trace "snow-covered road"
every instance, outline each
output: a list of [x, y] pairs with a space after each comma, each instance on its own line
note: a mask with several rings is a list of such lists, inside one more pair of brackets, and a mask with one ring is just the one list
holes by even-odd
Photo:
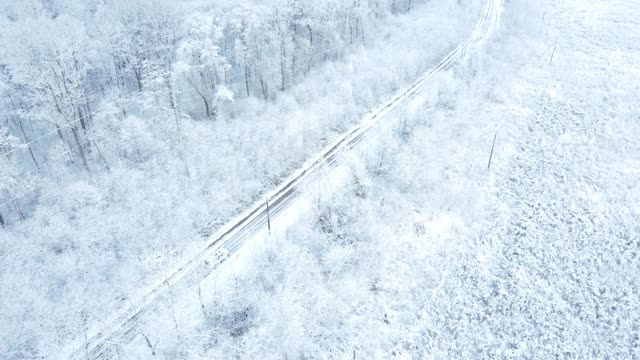
[[264, 203], [259, 203], [225, 226], [222, 230], [212, 237], [209, 246], [197, 256], [179, 268], [168, 272], [168, 276], [157, 284], [155, 288], [121, 313], [114, 315], [105, 322], [104, 327], [94, 331], [71, 345], [72, 358], [88, 358], [99, 359], [115, 357], [111, 344], [115, 341], [121, 342], [138, 336], [134, 332], [136, 325], [145, 314], [151, 312], [165, 296], [168, 292], [175, 293], [192, 288], [209, 275], [223, 261], [233, 255], [249, 241], [268, 230], [269, 223], [275, 223], [284, 219], [287, 212], [303, 192], [304, 188], [327, 177], [340, 161], [374, 132], [376, 125], [392, 122], [397, 119], [398, 112], [406, 108], [435, 75], [453, 67], [470, 53], [481, 48], [494, 32], [499, 22], [502, 9], [502, 0], [485, 0], [481, 17], [474, 30], [466, 40], [458, 46], [433, 68], [427, 72], [410, 87], [402, 91], [394, 98], [366, 116], [360, 123], [342, 136], [319, 155], [309, 161], [287, 181], [270, 193]]

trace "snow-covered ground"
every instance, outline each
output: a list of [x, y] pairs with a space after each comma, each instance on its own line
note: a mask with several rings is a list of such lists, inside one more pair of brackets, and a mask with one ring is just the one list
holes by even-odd
[[[640, 140], [640, 3], [625, 0], [547, 1], [512, 0], [506, 3], [501, 34], [485, 54], [476, 54], [470, 66], [442, 76], [426, 95], [427, 106], [407, 112], [407, 123], [360, 158], [354, 158], [344, 187], [336, 192], [319, 192], [312, 208], [299, 214], [298, 223], [268, 239], [203, 283], [197, 293], [175, 295], [167, 310], [139, 325], [136, 343], [113, 343], [120, 358], [256, 359], [319, 358], [640, 358]], [[93, 319], [108, 311], [118, 287], [124, 294], [141, 284], [124, 285], [148, 268], [153, 275], [168, 262], [129, 264], [103, 258], [80, 264], [68, 255], [52, 259], [45, 250], [33, 259], [33, 230], [50, 239], [80, 236], [94, 240], [76, 252], [95, 255], [105, 244], [96, 240], [130, 238], [137, 230], [144, 241], [131, 247], [133, 254], [142, 246], [173, 249], [177, 241], [207, 218], [206, 202], [241, 192], [239, 187], [225, 190], [230, 194], [206, 194], [188, 206], [178, 204], [167, 181], [157, 180], [116, 197], [126, 205], [105, 213], [101, 190], [86, 184], [78, 198], [60, 203], [57, 194], [49, 195], [51, 208], [8, 234], [2, 232], [0, 314], [2, 320], [0, 358], [20, 358], [36, 353], [55, 358], [57, 348], [83, 330], [82, 317]], [[416, 40], [426, 29], [414, 27], [426, 14], [417, 13], [398, 19], [392, 51], [406, 55], [401, 32]], [[314, 129], [308, 139], [292, 147], [297, 121], [283, 121], [278, 129], [289, 135], [273, 149], [295, 150], [299, 162], [309, 150], [303, 145], [323, 136]], [[233, 141], [234, 128], [221, 123], [213, 132], [219, 138], [233, 137], [225, 154], [253, 147], [258, 139], [274, 139], [265, 130], [246, 143]], [[275, 156], [252, 161], [279, 174], [294, 166]], [[125, 208], [139, 209], [144, 214], [109, 233], [107, 224], [120, 222]], [[364, 52], [323, 74], [347, 74], [351, 65], [369, 57]], [[434, 59], [468, 31], [461, 26], [434, 54]], [[85, 206], [73, 221], [55, 215], [81, 205]], [[365, 110], [349, 106], [356, 90], [343, 92], [348, 114]], [[242, 181], [253, 195], [262, 191], [265, 183]], [[138, 191], [157, 184], [167, 197]], [[214, 188], [224, 182], [222, 174], [203, 186]], [[228, 203], [218, 214], [228, 216], [238, 203]], [[149, 179], [141, 176], [125, 182], [143, 185]], [[487, 169], [494, 136], [496, 140], [491, 167]], [[164, 225], [160, 220], [165, 214], [177, 215]], [[90, 269], [77, 278], [73, 269]], [[450, 33], [446, 25], [431, 33]], [[112, 188], [125, 180], [113, 178]], [[305, 113], [292, 106], [299, 119]], [[264, 116], [275, 117], [275, 108]], [[185, 199], [200, 196], [197, 190]], [[114, 274], [113, 265], [123, 266]], [[326, 108], [319, 99], [317, 108]]]
[[[286, 232], [263, 243], [229, 270], [202, 284], [198, 298], [199, 308], [189, 311], [177, 303], [155, 322], [144, 323], [139, 331], [150, 335], [152, 349], [159, 358], [353, 358], [611, 358], [630, 359], [640, 357], [640, 112], [637, 105], [640, 101], [640, 3], [629, 1], [548, 1], [546, 6], [525, 0], [506, 3], [501, 37], [464, 69], [441, 77], [428, 95], [426, 108], [407, 114], [407, 126], [399, 129], [371, 155], [352, 160], [349, 184], [334, 194], [319, 194], [315, 206]], [[121, 353], [143, 358], [152, 352], [144, 342], [134, 349], [124, 347]], [[488, 164], [494, 136], [496, 140], [490, 170]]]

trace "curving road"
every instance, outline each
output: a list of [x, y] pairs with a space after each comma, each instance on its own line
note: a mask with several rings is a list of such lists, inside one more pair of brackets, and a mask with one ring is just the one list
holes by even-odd
[[267, 231], [271, 224], [283, 219], [287, 210], [299, 199], [305, 186], [328, 176], [344, 157], [370, 136], [377, 125], [392, 122], [394, 113], [402, 109], [419, 94], [425, 84], [437, 74], [450, 69], [465, 59], [470, 51], [481, 48], [494, 32], [500, 20], [503, 0], [484, 0], [482, 15], [472, 33], [439, 63], [428, 71], [409, 87], [402, 91], [392, 99], [364, 117], [361, 122], [339, 138], [313, 159], [309, 161], [286, 181], [266, 196], [266, 202], [257, 204], [229, 223], [210, 239], [210, 243], [200, 254], [176, 270], [141, 299], [138, 306], [132, 306], [112, 318], [101, 331], [78, 341], [66, 358], [79, 359], [109, 359], [118, 357], [111, 344], [117, 342], [128, 342], [139, 334], [134, 330], [143, 314], [153, 312], [166, 296], [167, 292], [179, 292], [196, 286], [230, 256], [234, 254], [259, 233]]

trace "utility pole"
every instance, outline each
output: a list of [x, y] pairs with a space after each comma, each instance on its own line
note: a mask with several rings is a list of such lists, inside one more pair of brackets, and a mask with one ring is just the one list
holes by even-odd
[[270, 215], [270, 211], [268, 199], [267, 197], [266, 202], [266, 209], [267, 215], [268, 227], [269, 235], [271, 232]]
[[488, 170], [489, 170], [491, 165], [493, 153], [494, 153], [494, 149], [497, 136], [497, 132], [494, 136], [493, 144], [492, 147], [490, 155], [490, 157], [488, 165]]
[[550, 60], [550, 63], [549, 64], [551, 65], [553, 61], [557, 45], [558, 42], [558, 38], [556, 38], [553, 49]]

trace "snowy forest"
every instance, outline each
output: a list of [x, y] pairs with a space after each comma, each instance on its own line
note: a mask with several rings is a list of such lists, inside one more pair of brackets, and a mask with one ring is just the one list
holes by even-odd
[[[640, 358], [640, 140], [640, 68], [640, 4], [624, 0], [247, 0], [0, 0], [0, 359], [577, 359]], [[214, 248], [212, 241], [235, 231], [239, 242]], [[289, 192], [281, 191], [308, 173], [313, 175]]]
[[[3, 181], [0, 222], [3, 226], [31, 218], [43, 181], [62, 178], [72, 172], [100, 173], [121, 162], [135, 166], [159, 151], [174, 155], [186, 178], [197, 175], [196, 163], [189, 164], [189, 152], [185, 144], [190, 121], [215, 121], [234, 116], [234, 109], [228, 104], [237, 98], [250, 98], [268, 102], [303, 78], [318, 64], [342, 57], [349, 46], [366, 43], [366, 29], [384, 16], [410, 11], [412, 0], [357, 1], [280, 1], [253, 3], [166, 1], [117, 1], [5, 1], [2, 5], [1, 42], [2, 137], [1, 142]], [[151, 149], [131, 141], [137, 135], [117, 125], [130, 122], [132, 127], [148, 126], [147, 138], [163, 142], [162, 149]]]
[[[0, 313], [4, 324], [0, 352], [14, 358], [48, 356], [109, 312], [122, 307], [129, 293], [158, 279], [169, 266], [181, 263], [206, 243], [207, 236], [259, 198], [373, 107], [412, 80], [471, 30], [480, 5], [456, 0], [438, 2], [403, 0], [308, 1], [261, 1], [249, 2], [142, 0], [72, 1], [0, 1], [0, 235], [1, 284]], [[411, 46], [415, 41], [428, 41], [424, 47]]]

